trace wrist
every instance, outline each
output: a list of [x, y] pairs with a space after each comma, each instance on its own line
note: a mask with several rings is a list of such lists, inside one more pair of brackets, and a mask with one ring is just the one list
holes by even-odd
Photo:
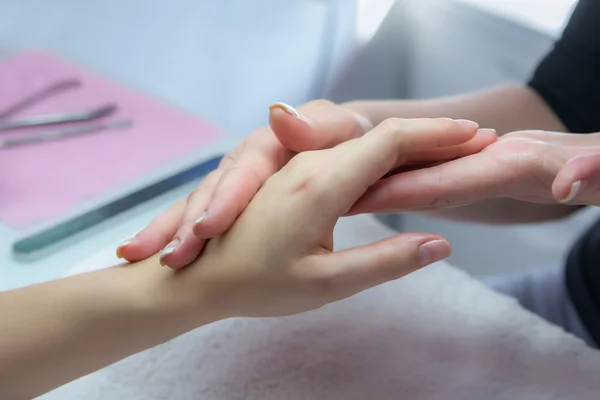
[[131, 295], [131, 301], [144, 311], [154, 315], [158, 318], [167, 320], [186, 331], [226, 318], [218, 306], [214, 296], [206, 285], [202, 285], [191, 273], [191, 268], [199, 268], [194, 264], [182, 270], [176, 271], [160, 265], [157, 255], [140, 262], [123, 268], [125, 269], [132, 268], [128, 278], [135, 283], [136, 288]]

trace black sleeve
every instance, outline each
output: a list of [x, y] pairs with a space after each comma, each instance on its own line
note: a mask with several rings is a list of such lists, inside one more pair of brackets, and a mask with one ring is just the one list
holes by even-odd
[[546, 102], [571, 133], [583, 133], [600, 132], [600, 0], [580, 0], [575, 9], [561, 37], [556, 43], [552, 51], [544, 58], [535, 71], [528, 85], [541, 95]]

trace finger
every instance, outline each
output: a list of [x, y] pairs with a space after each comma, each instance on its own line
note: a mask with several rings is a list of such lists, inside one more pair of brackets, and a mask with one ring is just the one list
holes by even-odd
[[271, 128], [282, 145], [286, 148], [296, 152], [329, 148], [346, 141], [361, 136], [374, 127], [365, 117], [327, 100], [318, 100], [307, 103], [296, 110], [290, 106], [283, 103], [276, 103], [272, 105], [269, 120]]
[[497, 138], [496, 131], [492, 129], [479, 129], [474, 137], [465, 143], [453, 146], [442, 147], [433, 149], [409, 154], [406, 161], [406, 165], [417, 164], [423, 164], [441, 161], [447, 161], [463, 157], [480, 152], [488, 146], [496, 142]]
[[223, 174], [222, 170], [228, 164], [225, 164], [216, 170], [211, 172], [195, 190], [187, 197], [183, 211], [177, 220], [177, 229], [162, 249], [160, 256], [160, 263], [174, 269], [178, 269], [186, 266], [198, 257], [204, 246], [205, 240], [193, 234], [192, 230], [195, 222], [199, 219], [206, 208], [211, 195], [215, 187]]
[[205, 211], [203, 217], [194, 221], [194, 213], [190, 214], [186, 224], [191, 222], [193, 233], [200, 238], [211, 238], [223, 233], [228, 229], [247, 206], [265, 181], [281, 167], [269, 159], [261, 152], [248, 150], [235, 165], [225, 171], [211, 192], [207, 203], [201, 202], [203, 207], [195, 206], [196, 211], [201, 208]]
[[384, 178], [401, 173], [414, 170], [432, 167], [442, 163], [478, 153], [497, 141], [496, 131], [492, 129], [479, 129], [475, 137], [467, 142], [461, 145], [442, 147], [422, 152], [413, 153], [409, 155], [407, 161], [403, 165], [396, 167], [385, 176]]
[[403, 164], [411, 152], [422, 151], [438, 147], [456, 145], [470, 140], [476, 133], [477, 125], [467, 126], [463, 123], [447, 119], [392, 119], [386, 121], [375, 128], [361, 138], [343, 144], [332, 150], [330, 154], [325, 154], [331, 161], [327, 171], [321, 171], [322, 177], [319, 181], [323, 187], [321, 201], [325, 212], [328, 205], [342, 208], [344, 212], [370, 187], [396, 166]]
[[600, 152], [591, 154], [585, 155], [574, 158], [566, 163], [559, 171], [552, 185], [552, 191], [553, 195], [558, 202], [566, 203], [596, 205], [600, 204], [600, 197], [597, 190], [600, 189]]
[[482, 200], [487, 198], [500, 197], [509, 192], [518, 172], [499, 163], [497, 159], [489, 156], [485, 153], [479, 153], [429, 168], [405, 172], [380, 181], [372, 186], [351, 208], [347, 215], [376, 212], [389, 212], [458, 206]]
[[161, 265], [169, 267], [173, 269], [180, 269], [188, 265], [197, 259], [204, 247], [206, 240], [198, 237], [192, 234], [190, 225], [186, 225], [179, 228], [172, 241], [161, 250], [159, 260]]
[[447, 240], [438, 235], [422, 233], [403, 233], [368, 245], [332, 253], [314, 256], [317, 261], [312, 266], [316, 267], [315, 271], [308, 271], [316, 276], [318, 281], [325, 282], [328, 290], [339, 298], [346, 297], [380, 284], [400, 278], [428, 265], [446, 258], [451, 254], [451, 247]]
[[117, 249], [117, 257], [126, 259], [128, 261], [133, 262], [143, 260], [160, 251], [166, 244], [170, 242], [178, 228], [185, 207], [185, 203], [183, 200], [176, 203], [163, 213], [157, 217], [145, 228], [135, 236], [121, 243]]

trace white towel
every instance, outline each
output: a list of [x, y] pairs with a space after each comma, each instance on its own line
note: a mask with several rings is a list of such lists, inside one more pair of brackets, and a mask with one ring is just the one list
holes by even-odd
[[[445, 263], [439, 263], [401, 280], [381, 286], [313, 312], [291, 317], [266, 319], [230, 319], [201, 328], [66, 385], [42, 397], [43, 400], [97, 399], [158, 400], [167, 399], [346, 400], [425, 399], [429, 400], [550, 399], [600, 399], [600, 353], [588, 347], [580, 340], [519, 307], [516, 301], [491, 291], [473, 278]], [[380, 239], [393, 233], [370, 217], [361, 216], [341, 220], [335, 233], [339, 249]], [[115, 263], [112, 247], [78, 267], [74, 272], [89, 270]]]

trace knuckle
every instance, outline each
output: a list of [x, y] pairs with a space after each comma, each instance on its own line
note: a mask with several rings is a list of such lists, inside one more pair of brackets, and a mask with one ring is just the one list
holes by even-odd
[[205, 192], [205, 188], [201, 185], [192, 190], [188, 195], [186, 201], [188, 205], [192, 203], [197, 199], [202, 196], [202, 194]]
[[288, 182], [287, 186], [290, 193], [305, 196], [312, 198], [318, 197], [322, 190], [323, 173], [320, 159], [315, 156], [315, 152], [305, 152], [297, 155], [290, 161], [286, 167], [287, 173], [285, 178]]
[[380, 129], [381, 129], [385, 132], [394, 132], [400, 130], [402, 127], [404, 120], [401, 118], [393, 117], [395, 118], [389, 118], [383, 121], [379, 124]]
[[309, 173], [305, 174], [290, 182], [289, 190], [291, 194], [299, 195], [307, 198], [310, 200], [315, 200], [321, 197], [322, 191], [323, 186], [316, 171], [312, 171]]
[[286, 166], [286, 169], [294, 169], [303, 168], [315, 162], [314, 158], [313, 151], [306, 151], [300, 153], [296, 155], [290, 160]]
[[[369, 262], [371, 269], [370, 273], [372, 277], [371, 281], [376, 282], [385, 282], [398, 279], [404, 275], [404, 268], [406, 253], [399, 257], [399, 252], [396, 246], [390, 244], [386, 245], [380, 245], [377, 250], [377, 253], [372, 255], [372, 257]], [[405, 249], [409, 252], [411, 250]]]
[[188, 205], [197, 201], [203, 198], [203, 196], [207, 195], [212, 188], [213, 190], [217, 183], [218, 182], [214, 182], [217, 178], [217, 171], [213, 171], [208, 175], [202, 183], [193, 189], [188, 195], [185, 201]]
[[236, 147], [229, 152], [224, 155], [219, 164], [219, 168], [222, 168], [227, 166], [235, 162], [239, 157], [239, 156], [244, 150], [246, 146], [247, 139], [244, 139], [236, 145]]

